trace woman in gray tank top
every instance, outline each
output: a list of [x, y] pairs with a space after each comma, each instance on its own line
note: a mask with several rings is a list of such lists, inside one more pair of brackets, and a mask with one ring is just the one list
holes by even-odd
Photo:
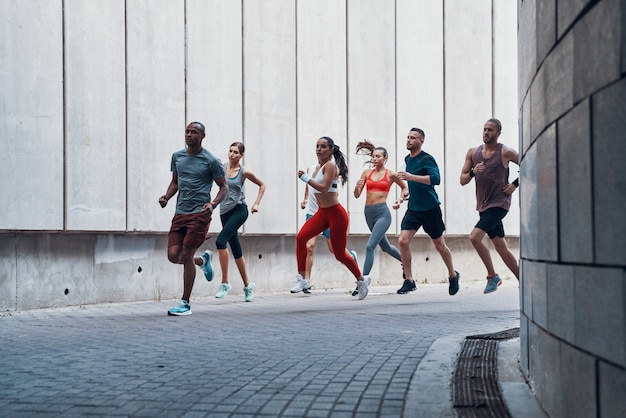
[[243, 189], [244, 181], [248, 179], [259, 187], [256, 199], [250, 210], [251, 214], [257, 212], [266, 187], [263, 181], [251, 171], [244, 167], [241, 162], [245, 149], [244, 144], [240, 142], [235, 142], [229, 147], [228, 162], [224, 164], [226, 179], [229, 188], [226, 198], [220, 203], [220, 217], [223, 228], [216, 238], [216, 243], [222, 275], [222, 280], [218, 291], [214, 297], [219, 298], [225, 297], [232, 288], [228, 280], [229, 257], [226, 245], [230, 245], [234, 259], [244, 284], [245, 302], [251, 302], [254, 296], [255, 283], [249, 280], [241, 246], [238, 235], [238, 231], [248, 218], [248, 210]]

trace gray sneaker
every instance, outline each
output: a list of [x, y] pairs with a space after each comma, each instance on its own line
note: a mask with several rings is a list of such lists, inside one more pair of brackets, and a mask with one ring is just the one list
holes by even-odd
[[487, 280], [487, 284], [484, 290], [485, 295], [486, 294], [491, 293], [496, 291], [498, 287], [502, 284], [502, 281], [498, 274], [489, 278], [488, 276]]
[[292, 293], [298, 293], [302, 291], [309, 290], [311, 287], [310, 283], [301, 275], [297, 273], [296, 278], [296, 285], [289, 291]]

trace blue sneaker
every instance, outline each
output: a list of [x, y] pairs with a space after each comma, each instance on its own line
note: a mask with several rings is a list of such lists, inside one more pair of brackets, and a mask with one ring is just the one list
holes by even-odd
[[494, 276], [490, 277], [487, 278], [488, 282], [484, 290], [485, 295], [486, 294], [491, 293], [496, 291], [498, 287], [502, 284], [502, 281], [498, 274]]
[[246, 302], [250, 302], [253, 300], [254, 296], [254, 292], [255, 284], [254, 282], [250, 282], [248, 286], [243, 288], [245, 295], [245, 300]]
[[204, 262], [202, 266], [201, 267], [204, 272], [205, 277], [207, 281], [212, 281], [213, 277], [213, 268], [211, 263], [212, 253], [211, 251], [207, 250], [201, 256]]
[[190, 315], [192, 314], [191, 307], [188, 301], [184, 300], [181, 300], [179, 304], [176, 306], [168, 310], [168, 315], [173, 316], [179, 316]]

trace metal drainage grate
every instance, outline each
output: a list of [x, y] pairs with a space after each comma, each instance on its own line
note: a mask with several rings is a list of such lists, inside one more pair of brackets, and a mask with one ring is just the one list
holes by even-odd
[[459, 418], [481, 418], [485, 417], [504, 418], [511, 417], [507, 407], [502, 397], [497, 377], [497, 347], [498, 341], [519, 337], [519, 327], [497, 333], [468, 336], [459, 355], [453, 381], [453, 405]]

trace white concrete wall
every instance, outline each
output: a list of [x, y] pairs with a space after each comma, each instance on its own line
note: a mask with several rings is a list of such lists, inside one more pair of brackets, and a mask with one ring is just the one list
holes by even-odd
[[[493, 114], [502, 122], [503, 131], [499, 140], [512, 148], [519, 149], [521, 142], [519, 133], [517, 105], [518, 101], [517, 88], [518, 73], [517, 68], [517, 48], [509, 41], [516, 39], [517, 31], [517, 25], [513, 24], [517, 19], [517, 6], [515, 1], [494, 1], [493, 6]], [[519, 193], [513, 193], [510, 212], [503, 221], [506, 235], [520, 235], [520, 208]], [[519, 176], [519, 166], [511, 163], [509, 176], [511, 181]]]
[[171, 153], [175, 150], [184, 148], [185, 106], [185, 16], [184, 3], [165, 0], [128, 1], [126, 11], [127, 43], [127, 92], [126, 179], [128, 190], [126, 199], [127, 211], [127, 231], [161, 231], [172, 219], [175, 204], [162, 209], [157, 202], [158, 197], [164, 194], [171, 179], [169, 168]]
[[[305, 169], [318, 162], [315, 154], [316, 140], [322, 136], [329, 136], [339, 145], [344, 153], [348, 154], [347, 143], [347, 67], [346, 44], [347, 35], [346, 6], [344, 2], [333, 0], [307, 0], [297, 2], [297, 151], [297, 168], [285, 175], [290, 179], [297, 182], [297, 205], [303, 199], [305, 188], [305, 184], [297, 180], [296, 173], [297, 169]], [[351, 191], [349, 186], [340, 186], [340, 201], [347, 207], [348, 195]], [[304, 211], [298, 209], [297, 221], [299, 227], [303, 224], [305, 217]]]
[[[406, 133], [413, 125], [426, 130], [425, 150], [436, 157], [444, 178], [439, 190], [449, 234], [466, 235], [476, 221], [473, 184], [462, 189], [457, 182], [466, 149], [480, 143], [482, 123], [494, 114], [504, 122], [503, 142], [517, 146], [515, 44], [516, 6], [486, 0], [412, 1], [372, 0], [355, 2], [323, 0], [211, 1], [120, 0], [0, 1], [3, 22], [0, 46], [0, 84], [2, 88], [0, 124], [2, 162], [9, 168], [1, 183], [6, 212], [0, 221], [0, 230], [132, 231], [167, 232], [174, 205], [162, 210], [156, 202], [170, 181], [170, 154], [183, 147], [184, 124], [195, 119], [207, 124], [206, 147], [225, 161], [229, 144], [242, 139], [248, 148], [243, 162], [268, 184], [260, 213], [251, 217], [243, 231], [256, 234], [294, 234], [304, 219], [298, 206], [304, 190], [294, 172], [315, 162], [314, 147], [317, 137], [331, 135], [349, 159], [350, 181], [342, 190], [342, 200], [351, 215], [351, 233], [368, 233], [363, 214], [364, 199], [351, 196], [355, 181], [364, 168], [365, 157], [354, 155], [355, 144], [366, 137], [390, 151], [389, 168], [403, 169]], [[515, 203], [506, 225], [509, 234], [518, 234], [519, 212]], [[390, 233], [399, 233], [400, 209]], [[256, 186], [246, 185], [250, 201], [256, 194]], [[218, 232], [221, 226], [216, 218], [209, 231]]]
[[296, 11], [295, 2], [288, 0], [244, 1], [243, 12], [243, 92], [244, 99], [243, 122], [243, 142], [247, 144], [245, 163], [267, 183], [262, 212], [245, 228], [248, 233], [292, 233], [296, 227], [297, 182], [295, 158], [297, 145], [296, 134]]
[[[242, 3], [228, 0], [217, 0], [208, 2], [203, 0], [191, 0], [186, 2], [186, 27], [187, 48], [186, 57], [182, 64], [186, 64], [186, 121], [202, 121], [206, 126], [207, 130], [203, 145], [223, 161], [227, 161], [227, 151], [231, 143], [243, 140], [243, 106]], [[210, 226], [210, 232], [219, 232], [222, 226], [217, 215]], [[249, 157], [254, 153], [250, 149], [251, 144], [245, 141], [248, 146], [244, 160], [245, 165], [250, 164]], [[184, 147], [183, 124], [178, 136], [179, 149]], [[169, 174], [169, 156], [166, 168]], [[256, 222], [256, 215], [249, 223]], [[163, 184], [164, 192], [167, 184]], [[254, 165], [251, 169], [256, 172]]]
[[[257, 272], [292, 275], [296, 260], [270, 255], [288, 247], [305, 217], [299, 206], [304, 189], [295, 172], [315, 163], [315, 142], [320, 136], [331, 135], [347, 157], [351, 179], [342, 189], [340, 199], [351, 215], [350, 244], [356, 249], [369, 232], [363, 216], [364, 198], [354, 199], [352, 192], [366, 160], [353, 152], [357, 141], [367, 138], [389, 150], [389, 168], [403, 170], [407, 130], [414, 126], [426, 130], [425, 150], [436, 157], [444, 179], [437, 190], [442, 201], [448, 236], [466, 237], [476, 221], [473, 184], [461, 189], [458, 180], [466, 149], [481, 142], [482, 123], [492, 115], [504, 122], [503, 141], [514, 147], [518, 142], [515, 72], [517, 14], [514, 5], [488, 1], [336, 0], [90, 0], [0, 0], [0, 165], [5, 169], [0, 185], [3, 214], [0, 221], [2, 291], [9, 301], [28, 296], [34, 273], [42, 267], [20, 258], [36, 257], [56, 263], [78, 283], [82, 274], [92, 278], [84, 292], [98, 292], [91, 287], [110, 283], [113, 289], [125, 287], [112, 276], [130, 274], [127, 269], [147, 244], [144, 239], [156, 233], [150, 256], [163, 257], [161, 241], [170, 225], [174, 203], [162, 210], [156, 201], [170, 184], [170, 155], [183, 147], [185, 123], [198, 120], [208, 127], [204, 145], [225, 162], [229, 144], [242, 139], [247, 148], [244, 163], [268, 184], [259, 214], [251, 215], [241, 232], [251, 237], [267, 237], [253, 242], [265, 250], [256, 254]], [[58, 261], [55, 245], [69, 238], [80, 242], [75, 257], [86, 257], [86, 264]], [[94, 261], [103, 249], [120, 251], [122, 260], [105, 266]], [[461, 247], [458, 265], [469, 270], [479, 261], [470, 249]], [[124, 297], [112, 290], [106, 296], [83, 298], [86, 302], [141, 297], [142, 287]], [[518, 234], [519, 213], [515, 204], [505, 223], [508, 235]], [[397, 234], [405, 206], [394, 215], [390, 235]], [[434, 261], [435, 270], [423, 269], [424, 279], [438, 277], [443, 265]], [[166, 262], [154, 261], [155, 271], [171, 271]], [[247, 183], [248, 200], [253, 202], [258, 188]], [[222, 228], [216, 215], [209, 230], [213, 235]], [[163, 291], [163, 286], [153, 283], [149, 298]], [[60, 286], [61, 273], [51, 275], [51, 286]], [[55, 240], [48, 233], [61, 232], [65, 238]], [[45, 242], [34, 248], [39, 233]], [[60, 260], [70, 260], [75, 256], [64, 253]], [[41, 306], [36, 301], [22, 306]]]
[[[395, 152], [396, 171], [405, 170], [404, 158], [408, 153], [406, 149], [406, 138], [411, 128], [416, 127], [424, 130], [426, 137], [423, 150], [434, 156], [440, 166], [442, 178], [445, 178], [444, 165], [444, 148], [445, 130], [444, 107], [444, 82], [445, 78], [444, 65], [444, 19], [443, 2], [434, 0], [421, 2], [409, 0], [397, 1], [396, 70], [397, 76], [396, 101], [396, 142], [389, 152]], [[406, 202], [396, 214], [396, 231], [400, 233], [400, 223], [406, 207]], [[441, 185], [436, 189], [445, 210], [445, 188]], [[417, 235], [428, 236], [421, 229]]]
[[476, 212], [474, 181], [464, 187], [460, 186], [460, 173], [468, 148], [482, 144], [482, 129], [485, 121], [493, 116], [492, 25], [491, 0], [479, 0], [468, 2], [461, 0], [445, 1], [445, 33], [444, 37], [445, 47], [445, 161], [442, 182], [445, 186], [446, 205], [444, 212], [449, 233], [468, 233], [476, 223], [478, 217], [468, 215]]
[[0, 218], [0, 229], [39, 230], [64, 230], [64, 158], [63, 33], [61, 1], [33, 0], [2, 0], [0, 5], [0, 163], [3, 173], [0, 183], [0, 205], [3, 209]]
[[[395, 136], [395, 90], [396, 86], [395, 37], [395, 13], [393, 0], [374, 0], [361, 2], [348, 1], [347, 31], [348, 93], [348, 137], [346, 153], [350, 155], [350, 164], [351, 180], [348, 185], [349, 199], [348, 209], [351, 221], [350, 233], [369, 233], [363, 213], [365, 198], [364, 194], [357, 201], [352, 194], [355, 184], [363, 170], [370, 166], [364, 166], [365, 157], [354, 155], [355, 145], [363, 139], [368, 139], [378, 146], [383, 146], [390, 150], [394, 150]], [[394, 169], [392, 158], [390, 168]]]
[[66, 0], [64, 4], [64, 51], [65, 160], [66, 229], [77, 231], [126, 231], [126, 202], [127, 198], [126, 75], [125, 2], [121, 0], [97, 0], [86, 2], [79, 0]]

